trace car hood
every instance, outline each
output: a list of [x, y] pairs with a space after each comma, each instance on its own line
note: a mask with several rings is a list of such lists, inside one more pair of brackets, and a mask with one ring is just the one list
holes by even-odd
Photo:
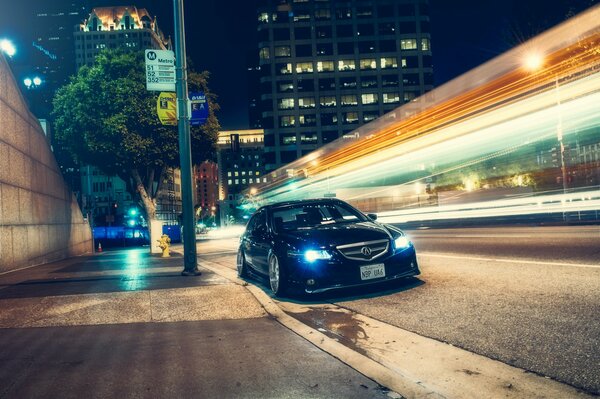
[[346, 223], [327, 225], [322, 225], [307, 229], [287, 231], [281, 235], [283, 239], [287, 238], [297, 242], [298, 244], [309, 245], [319, 247], [334, 247], [340, 245], [362, 242], [386, 239], [391, 239], [391, 233], [383, 225], [372, 222], [362, 222], [360, 223]]

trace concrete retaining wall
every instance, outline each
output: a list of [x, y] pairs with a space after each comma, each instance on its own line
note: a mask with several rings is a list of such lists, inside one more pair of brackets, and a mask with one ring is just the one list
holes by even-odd
[[48, 141], [36, 118], [29, 111], [5, 58], [0, 52], [0, 272], [48, 262], [93, 251], [91, 230], [84, 218], [74, 197], [65, 183], [55, 160]]

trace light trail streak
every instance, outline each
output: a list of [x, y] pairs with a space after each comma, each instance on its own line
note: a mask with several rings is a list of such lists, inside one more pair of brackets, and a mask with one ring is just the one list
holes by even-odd
[[[354, 131], [355, 140], [338, 140], [272, 173], [270, 182], [259, 188], [258, 200], [268, 202], [334, 195], [351, 202], [364, 211], [375, 212], [387, 218], [405, 219], [410, 215], [431, 218], [455, 218], [515, 215], [599, 209], [597, 201], [569, 201], [569, 206], [553, 204], [555, 196], [546, 192], [593, 192], [600, 187], [600, 5], [433, 91]], [[525, 196], [543, 205], [544, 210], [503, 199], [525, 192]], [[540, 56], [536, 63], [526, 64], [524, 60], [533, 51]], [[452, 202], [462, 202], [460, 209], [446, 208]], [[495, 201], [510, 201], [498, 206]]]

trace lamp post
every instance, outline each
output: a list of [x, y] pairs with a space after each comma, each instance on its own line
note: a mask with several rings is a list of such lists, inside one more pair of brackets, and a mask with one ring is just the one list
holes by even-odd
[[195, 276], [201, 274], [197, 267], [196, 240], [193, 203], [192, 182], [191, 145], [188, 109], [187, 67], [185, 45], [185, 36], [183, 6], [183, 0], [173, 0], [174, 8], [174, 19], [176, 67], [176, 86], [178, 110], [178, 123], [182, 193], [183, 217], [184, 270], [180, 273], [184, 276]]

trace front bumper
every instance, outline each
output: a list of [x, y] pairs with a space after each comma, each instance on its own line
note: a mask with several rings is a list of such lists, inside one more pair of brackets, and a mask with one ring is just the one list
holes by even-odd
[[[338, 254], [328, 261], [316, 261], [311, 263], [298, 259], [289, 259], [288, 269], [290, 282], [298, 286], [306, 293], [319, 293], [335, 289], [362, 286], [408, 277], [415, 276], [420, 274], [414, 246], [370, 262], [349, 260]], [[360, 270], [362, 266], [384, 263], [386, 276], [367, 280], [362, 280]]]

